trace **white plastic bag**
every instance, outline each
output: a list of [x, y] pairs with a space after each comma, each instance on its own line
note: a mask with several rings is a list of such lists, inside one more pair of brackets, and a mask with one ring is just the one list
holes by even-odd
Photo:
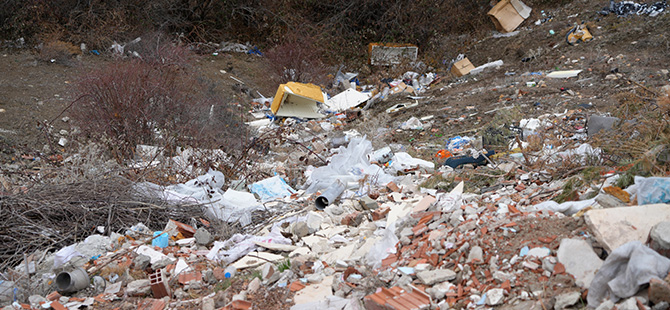
[[402, 171], [410, 169], [419, 168], [425, 170], [430, 171], [434, 170], [434, 163], [424, 160], [413, 157], [407, 153], [403, 152], [399, 152], [394, 154], [389, 167], [391, 172], [395, 173], [399, 171]]
[[647, 283], [653, 278], [661, 279], [668, 275], [670, 268], [670, 259], [663, 256], [638, 241], [631, 241], [615, 249], [607, 258], [602, 266], [596, 274], [589, 288], [587, 299], [589, 307], [595, 308], [607, 298], [615, 302], [620, 299], [630, 297], [637, 293], [641, 286]]
[[634, 180], [637, 191], [637, 201], [638, 205], [654, 204], [659, 203], [666, 203], [670, 202], [670, 178], [664, 177], [651, 177], [647, 178], [638, 176], [635, 176]]
[[396, 244], [400, 241], [391, 230], [387, 229], [382, 229], [381, 234], [382, 238], [375, 243], [370, 250], [366, 256], [366, 260], [368, 264], [374, 269], [380, 268], [383, 260], [390, 254], [396, 252]]
[[282, 198], [291, 195], [296, 192], [296, 191], [287, 184], [279, 175], [273, 177], [265, 179], [261, 181], [249, 185], [249, 190], [253, 193], [257, 194], [262, 202], [264, 202], [278, 198]]

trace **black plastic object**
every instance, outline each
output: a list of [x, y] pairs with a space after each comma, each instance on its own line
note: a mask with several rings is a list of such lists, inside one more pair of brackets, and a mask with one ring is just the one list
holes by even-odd
[[[472, 164], [476, 166], [482, 165], [486, 165], [487, 161], [485, 157], [481, 155], [477, 157], [467, 156], [457, 156], [448, 158], [445, 162], [444, 165], [455, 169], [460, 166], [466, 164]], [[484, 154], [488, 157], [493, 156], [496, 152], [492, 150]]]

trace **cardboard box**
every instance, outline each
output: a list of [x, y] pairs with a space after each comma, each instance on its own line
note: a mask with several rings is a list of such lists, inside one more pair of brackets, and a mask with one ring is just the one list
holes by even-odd
[[512, 32], [526, 19], [528, 18], [532, 10], [532, 9], [519, 0], [502, 0], [491, 9], [487, 14], [493, 22], [497, 30], [502, 33]]
[[451, 73], [458, 77], [468, 74], [471, 70], [475, 68], [473, 64], [466, 58], [463, 59], [455, 63], [454, 63], [451, 69]]

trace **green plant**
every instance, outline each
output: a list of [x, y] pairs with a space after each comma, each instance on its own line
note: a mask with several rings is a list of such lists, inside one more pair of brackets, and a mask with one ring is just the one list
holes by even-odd
[[562, 192], [553, 199], [555, 202], [562, 203], [568, 201], [575, 201], [578, 197], [578, 192], [580, 188], [584, 183], [579, 177], [573, 177], [568, 179], [564, 185], [563, 184]]
[[224, 279], [224, 280], [217, 282], [214, 287], [214, 292], [224, 291], [229, 288], [232, 284], [232, 283], [231, 279]]
[[278, 262], [277, 268], [280, 273], [286, 270], [290, 270], [291, 266], [291, 264], [290, 259], [287, 259], [283, 261], [279, 263]]

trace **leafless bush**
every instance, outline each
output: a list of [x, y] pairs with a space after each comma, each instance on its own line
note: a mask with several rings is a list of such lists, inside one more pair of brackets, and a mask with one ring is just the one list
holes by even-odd
[[292, 35], [285, 39], [285, 41], [267, 52], [266, 55], [269, 60], [270, 65], [278, 84], [290, 81], [315, 83], [316, 84], [321, 84], [325, 83], [326, 68], [320, 58], [320, 50], [311, 38]]
[[[165, 44], [166, 53], [158, 52], [146, 60], [134, 59], [114, 62], [85, 74], [76, 84], [75, 92], [78, 98], [73, 104], [71, 114], [86, 136], [107, 146], [115, 158], [120, 161], [132, 158], [137, 144], [156, 145], [170, 153], [175, 151], [177, 147], [225, 148], [229, 150], [237, 150], [246, 137], [246, 129], [232, 107], [225, 105], [221, 99], [217, 98], [207, 83], [191, 68], [188, 57], [182, 57], [185, 53], [171, 44]], [[171, 58], [165, 56], [177, 56], [179, 57]]]
[[93, 179], [67, 184], [44, 184], [36, 186], [24, 193], [0, 197], [0, 216], [5, 220], [0, 230], [0, 242], [4, 245], [0, 251], [0, 271], [18, 263], [24, 253], [29, 254], [36, 250], [56, 249], [81, 241], [95, 232], [97, 226], [104, 226], [107, 231], [121, 232], [138, 222], [143, 222], [152, 229], [160, 229], [171, 219], [187, 222], [193, 217], [197, 218], [202, 216], [201, 208], [190, 206], [171, 206], [154, 197], [148, 196], [136, 190], [132, 183], [127, 179], [117, 177]]
[[45, 62], [53, 62], [63, 64], [70, 64], [73, 56], [81, 53], [81, 50], [77, 47], [70, 43], [57, 40], [54, 40], [43, 43], [40, 47], [37, 56], [38, 59]]

